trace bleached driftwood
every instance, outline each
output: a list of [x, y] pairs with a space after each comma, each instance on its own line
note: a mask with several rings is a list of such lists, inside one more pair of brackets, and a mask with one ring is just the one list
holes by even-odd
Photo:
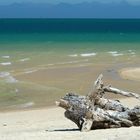
[[110, 93], [120, 94], [124, 96], [130, 97], [134, 97], [140, 100], [140, 96], [138, 94], [130, 92], [126, 92], [110, 86], [104, 86], [103, 81], [102, 82], [103, 75], [101, 74], [97, 79], [94, 84], [92, 91], [86, 96], [80, 96], [72, 93], [68, 93], [65, 97], [61, 98], [59, 102], [56, 102], [56, 105], [62, 107], [67, 110], [65, 112], [65, 117], [66, 117], [72, 121], [78, 126], [81, 131], [88, 131], [92, 129], [111, 128], [125, 127], [136, 126], [140, 126], [140, 106], [135, 107], [132, 109], [130, 109], [122, 105], [119, 101], [107, 99], [102, 96], [107, 92], [112, 92]]

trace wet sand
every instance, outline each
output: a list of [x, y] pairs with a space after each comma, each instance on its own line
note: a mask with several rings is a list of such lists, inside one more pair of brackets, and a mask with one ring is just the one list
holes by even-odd
[[140, 68], [139, 67], [137, 68], [127, 68], [123, 69], [120, 71], [120, 75], [125, 79], [133, 80], [140, 81]]

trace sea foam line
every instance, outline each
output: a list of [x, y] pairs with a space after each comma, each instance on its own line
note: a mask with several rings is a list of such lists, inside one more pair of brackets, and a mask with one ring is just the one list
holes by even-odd
[[7, 65], [11, 65], [13, 63], [9, 62], [4, 62], [0, 63], [0, 65], [7, 66]]
[[26, 102], [28, 103], [21, 104], [20, 107], [23, 108], [27, 108], [32, 106], [36, 103], [32, 102]]
[[135, 50], [128, 50], [129, 54], [132, 55], [136, 55]]
[[115, 51], [110, 51], [107, 53], [113, 54], [117, 54], [119, 52]]
[[125, 54], [119, 53], [117, 54], [112, 54], [112, 56], [116, 57], [117, 56], [121, 56]]
[[12, 76], [7, 76], [9, 77], [5, 77], [7, 78], [5, 79], [7, 83], [17, 83], [19, 81]]
[[82, 62], [88, 62], [90, 60], [86, 59], [84, 60], [78, 60], [66, 62], [55, 63], [58, 65], [70, 64]]
[[38, 71], [37, 69], [35, 70], [30, 70], [23, 72], [27, 74], [28, 74]]
[[98, 54], [96, 53], [83, 53], [85, 54], [80, 54], [80, 56], [85, 57], [96, 56]]
[[7, 59], [11, 57], [9, 56], [2, 56], [2, 58], [6, 58]]
[[[79, 55], [79, 56], [86, 57], [96, 56], [98, 54], [96, 53], [83, 53]], [[71, 54], [68, 56], [73, 57], [78, 57], [78, 55], [79, 54]]]
[[115, 57], [125, 55], [123, 53], [119, 53], [116, 51], [109, 51], [108, 53]]
[[22, 62], [30, 60], [30, 58], [24, 58], [22, 59], [18, 60]]
[[4, 78], [7, 83], [17, 83], [19, 81], [13, 77], [9, 72], [0, 72], [0, 78]]
[[68, 56], [72, 57], [77, 57], [79, 55], [77, 54], [72, 54]]
[[0, 77], [3, 78], [9, 76], [11, 74], [8, 72], [0, 72]]

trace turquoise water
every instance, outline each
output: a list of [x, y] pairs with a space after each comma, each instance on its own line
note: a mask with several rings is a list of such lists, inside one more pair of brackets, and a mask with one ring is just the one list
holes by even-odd
[[[120, 49], [124, 50], [131, 49], [139, 50], [139, 45], [131, 45], [132, 44], [139, 44], [140, 40], [140, 19], [0, 19], [0, 50], [6, 50], [8, 49], [13, 50], [17, 49], [18, 50], [31, 50], [35, 49], [40, 50], [60, 49], [65, 50], [64, 49], [69, 51], [70, 48], [75, 49], [76, 45], [69, 46], [68, 43], [75, 43], [79, 44], [83, 43], [91, 43], [94, 45], [85, 45], [83, 49], [92, 48], [95, 50], [109, 50], [113, 48], [116, 49]], [[105, 46], [101, 45], [101, 47], [96, 47], [96, 45], [101, 43], [105, 43]], [[125, 44], [126, 43], [130, 45], [122, 47], [119, 43]], [[81, 50], [80, 45], [77, 45], [77, 49]], [[66, 43], [65, 45], [61, 45], [62, 43]], [[114, 44], [112, 46], [106, 44]]]
[[14, 41], [20, 41], [24, 40], [29, 41], [96, 41], [110, 41], [123, 41], [121, 42], [130, 41], [128, 42], [134, 41], [138, 41], [139, 43], [140, 35], [139, 37], [140, 31], [140, 19], [0, 19], [0, 34], [1, 36], [0, 41], [7, 41], [6, 38]]
[[[0, 109], [7, 108], [20, 108], [16, 106], [20, 104], [21, 108], [41, 106], [49, 105], [54, 103], [54, 98], [55, 100], [70, 89], [74, 89], [78, 92], [84, 93], [87, 89], [91, 75], [99, 74], [98, 71], [100, 72], [105, 71], [106, 68], [120, 67], [133, 66], [139, 66], [140, 50], [140, 20], [138, 19], [97, 19], [0, 19], [0, 103]], [[83, 77], [89, 77], [85, 80]]]
[[0, 19], [0, 43], [32, 43], [39, 42], [37, 43], [48, 42], [94, 42], [92, 43], [99, 42], [139, 42], [140, 40], [140, 20], [138, 19]]
[[0, 32], [3, 33], [47, 33], [91, 33], [115, 33], [140, 33], [140, 19], [0, 19]]

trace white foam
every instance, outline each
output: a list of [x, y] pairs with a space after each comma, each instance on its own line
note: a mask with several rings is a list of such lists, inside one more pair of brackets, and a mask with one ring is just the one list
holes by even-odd
[[133, 55], [137, 54], [134, 52], [129, 53], [132, 55]]
[[0, 64], [4, 66], [13, 64], [10, 62], [4, 62], [0, 63]]
[[66, 62], [55, 63], [59, 65], [70, 64], [83, 62], [87, 62], [88, 60], [89, 59], [86, 59], [82, 60], [78, 60]]
[[7, 76], [5, 80], [6, 80], [7, 83], [17, 83], [19, 81], [17, 80], [12, 76]]
[[54, 66], [56, 64], [46, 64], [49, 66]]
[[119, 53], [116, 51], [109, 51], [108, 53], [115, 57], [125, 55], [123, 53]]
[[15, 91], [17, 93], [20, 91], [16, 88]]
[[135, 55], [135, 53], [136, 55], [135, 50], [128, 50], [129, 54], [131, 55]]
[[8, 72], [0, 72], [0, 76], [1, 78], [5, 77], [10, 76], [10, 73]]
[[107, 53], [113, 54], [117, 54], [119, 52], [115, 51], [110, 51]]
[[77, 54], [72, 54], [68, 56], [72, 57], [77, 57], [79, 55]]
[[128, 52], [133, 52], [133, 50], [128, 50]]
[[79, 54], [83, 57], [86, 57], [95, 56], [98, 54], [96, 53], [86, 53], [84, 54]]
[[24, 58], [22, 59], [18, 60], [22, 62], [30, 60], [30, 58]]
[[25, 71], [26, 74], [28, 74], [38, 71], [36, 70], [28, 70], [30, 71]]
[[111, 55], [115, 57], [125, 55], [121, 53], [117, 53], [119, 54], [113, 54]]
[[11, 75], [9, 72], [0, 72], [0, 78], [4, 78], [4, 80], [8, 83], [17, 83], [19, 81], [16, 79], [12, 76]]
[[24, 104], [19, 105], [21, 106], [19, 107], [25, 108], [33, 106], [35, 103], [33, 102], [28, 102]]
[[11, 57], [9, 56], [2, 56], [2, 58], [6, 58], [7, 59]]
[[80, 64], [79, 67], [85, 67], [91, 65], [93, 63], [89, 63], [85, 64]]

